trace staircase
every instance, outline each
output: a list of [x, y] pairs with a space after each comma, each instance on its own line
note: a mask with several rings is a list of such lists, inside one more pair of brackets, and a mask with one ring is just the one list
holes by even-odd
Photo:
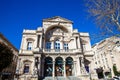
[[66, 77], [62, 77], [58, 76], [60, 77], [46, 77], [42, 80], [82, 80], [80, 78], [73, 76]]
[[74, 76], [70, 76], [69, 75], [68, 80], [82, 80], [79, 78]]

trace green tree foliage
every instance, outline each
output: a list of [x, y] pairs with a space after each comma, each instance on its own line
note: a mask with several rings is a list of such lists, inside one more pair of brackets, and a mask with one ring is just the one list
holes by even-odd
[[11, 49], [3, 43], [0, 42], [0, 72], [2, 72], [2, 70], [10, 65], [12, 61], [13, 57], [13, 53]]
[[120, 76], [120, 72], [117, 71], [116, 65], [113, 65], [113, 71], [115, 75], [116, 76]]

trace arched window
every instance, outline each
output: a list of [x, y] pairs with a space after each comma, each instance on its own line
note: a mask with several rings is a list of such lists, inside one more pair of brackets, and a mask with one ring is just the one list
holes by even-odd
[[66, 60], [66, 75], [68, 76], [72, 76], [73, 74], [73, 59], [71, 57], [67, 57]]
[[60, 51], [60, 43], [59, 39], [56, 39], [54, 47], [55, 47], [55, 51]]
[[57, 57], [55, 60], [55, 76], [63, 76], [64, 74], [63, 61], [64, 60], [60, 57]]
[[47, 57], [45, 58], [44, 71], [44, 75], [47, 76], [52, 76], [53, 66], [53, 62], [51, 57]]

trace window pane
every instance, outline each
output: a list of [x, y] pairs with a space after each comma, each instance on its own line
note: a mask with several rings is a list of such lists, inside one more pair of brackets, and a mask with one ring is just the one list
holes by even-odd
[[64, 43], [64, 49], [65, 51], [68, 50], [68, 43]]
[[51, 49], [51, 42], [47, 42], [46, 45], [46, 49]]
[[31, 50], [32, 48], [32, 42], [28, 42], [27, 46], [27, 50]]
[[24, 66], [24, 73], [29, 73], [29, 66]]
[[55, 44], [54, 46], [56, 50], [54, 51], [60, 51], [60, 42], [61, 41], [57, 40], [56, 39]]

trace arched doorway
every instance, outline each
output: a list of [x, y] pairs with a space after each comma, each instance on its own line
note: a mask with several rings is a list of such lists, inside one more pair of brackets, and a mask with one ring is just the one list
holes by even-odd
[[52, 64], [53, 66], [52, 59], [51, 57], [47, 57], [45, 58], [44, 71], [44, 76], [52, 76], [52, 70], [53, 72]]
[[57, 57], [55, 60], [55, 76], [63, 76], [64, 75], [64, 71], [63, 68], [64, 70], [63, 65], [63, 59], [61, 57]]
[[73, 59], [71, 57], [67, 57], [69, 58], [66, 58], [66, 76], [72, 76], [73, 64]]

